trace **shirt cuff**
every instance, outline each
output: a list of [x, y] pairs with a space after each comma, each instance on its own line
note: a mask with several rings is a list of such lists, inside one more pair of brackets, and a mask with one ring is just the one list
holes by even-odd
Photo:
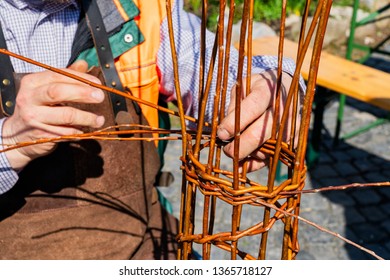
[[[16, 171], [11, 167], [9, 162], [4, 152], [0, 152], [0, 195], [6, 192], [12, 188], [16, 183], [18, 181], [19, 177]], [[2, 130], [4, 122], [7, 118], [2, 118], [0, 121], [0, 149], [6, 148], [2, 146]]]

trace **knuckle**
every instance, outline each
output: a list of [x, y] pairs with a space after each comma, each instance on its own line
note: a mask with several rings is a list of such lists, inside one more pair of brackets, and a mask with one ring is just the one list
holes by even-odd
[[50, 71], [46, 71], [44, 72], [43, 72], [45, 76], [45, 79], [49, 81], [53, 81], [53, 82], [58, 80], [59, 79], [61, 75], [58, 74], [54, 72]]
[[249, 132], [248, 130], [248, 139], [252, 142], [258, 144], [256, 145], [260, 145], [263, 138], [262, 135], [265, 134], [261, 131], [250, 130]]
[[75, 108], [69, 107], [70, 108], [65, 108], [63, 111], [63, 121], [64, 125], [74, 125], [75, 123], [76, 118], [77, 114], [77, 110]]
[[235, 127], [234, 122], [235, 121], [226, 120], [226, 122], [224, 122], [221, 126], [222, 129], [226, 130], [227, 134], [228, 133], [230, 137], [233, 136]]
[[49, 102], [58, 102], [61, 100], [58, 100], [58, 93], [59, 87], [57, 83], [50, 83], [52, 84], [48, 85], [47, 91], [46, 93], [49, 100]]
[[28, 103], [28, 98], [26, 93], [24, 92], [19, 92], [17, 96], [15, 102], [17, 107], [24, 108]]
[[29, 86], [33, 84], [34, 84], [35, 76], [37, 75], [33, 74], [31, 74], [23, 76], [20, 82], [21, 87]]
[[24, 123], [29, 126], [33, 126], [32, 125], [36, 119], [36, 116], [32, 110], [29, 110], [27, 109], [20, 112], [20, 116], [23, 122]]

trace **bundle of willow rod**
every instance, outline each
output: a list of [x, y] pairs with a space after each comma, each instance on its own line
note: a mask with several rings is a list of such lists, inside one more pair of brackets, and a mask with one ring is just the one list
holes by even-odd
[[[235, 0], [230, 0], [228, 22], [225, 30], [225, 11], [228, 1], [220, 1], [219, 20], [210, 64], [206, 66], [206, 25], [208, 10], [208, 1], [203, 1], [201, 34], [199, 92], [200, 96], [198, 122], [198, 132], [195, 137], [188, 134], [184, 128], [185, 119], [183, 113], [180, 89], [180, 79], [176, 54], [170, 6], [173, 4], [167, 0], [167, 11], [174, 69], [176, 90], [183, 135], [182, 158], [183, 177], [179, 231], [178, 241], [180, 245], [178, 259], [192, 259], [194, 243], [202, 244], [202, 259], [210, 259], [213, 246], [230, 252], [231, 259], [235, 259], [239, 256], [245, 259], [266, 259], [268, 237], [274, 224], [278, 221], [282, 221], [284, 225], [283, 233], [281, 259], [294, 259], [299, 250], [297, 237], [299, 220], [293, 217], [299, 214], [300, 195], [299, 191], [303, 189], [306, 175], [306, 169], [304, 159], [316, 78], [321, 48], [331, 4], [328, 0], [319, 1], [314, 11], [312, 23], [306, 28], [310, 4], [308, 0], [303, 12], [299, 48], [296, 59], [296, 69], [285, 103], [281, 106], [281, 91], [283, 51], [283, 42], [285, 33], [286, 5], [284, 0], [281, 8], [280, 39], [278, 54], [277, 86], [271, 138], [258, 149], [269, 155], [269, 171], [266, 185], [261, 185], [252, 181], [247, 178], [247, 165], [239, 160], [241, 100], [243, 86], [248, 93], [251, 82], [251, 70], [253, 19], [254, 0], [244, 1], [240, 37], [236, 86], [234, 142], [233, 171], [228, 171], [220, 169], [222, 148], [216, 139], [217, 126], [225, 116], [227, 85], [232, 28], [235, 9]], [[312, 60], [303, 107], [299, 105], [299, 75], [308, 46], [314, 34], [316, 35], [312, 54]], [[217, 202], [231, 204], [231, 228], [223, 232], [215, 232], [215, 227]], [[242, 230], [240, 225], [245, 216], [243, 205], [259, 208], [259, 214], [263, 213], [263, 219], [256, 224]], [[253, 256], [239, 249], [239, 240], [246, 236], [258, 236], [260, 240], [252, 245], [259, 246], [257, 256]], [[204, 129], [206, 105], [210, 95], [214, 95], [213, 114], [210, 124], [210, 140], [205, 141], [201, 136]], [[203, 199], [202, 224], [198, 229], [195, 225], [195, 216], [197, 193], [201, 194]], [[275, 185], [278, 163], [288, 168], [288, 178], [279, 185]], [[217, 73], [215, 92], [210, 93], [211, 83], [215, 69]], [[286, 131], [291, 131], [291, 140], [288, 144], [283, 141], [283, 136]], [[270, 203], [280, 210], [271, 215], [271, 207], [264, 205]]]

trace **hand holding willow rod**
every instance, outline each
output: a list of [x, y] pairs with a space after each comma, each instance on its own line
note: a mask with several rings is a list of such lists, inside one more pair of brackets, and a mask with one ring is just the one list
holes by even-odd
[[[248, 171], [252, 171], [257, 170], [267, 165], [269, 156], [260, 151], [259, 148], [263, 143], [271, 137], [272, 128], [274, 120], [274, 115], [276, 100], [276, 82], [277, 76], [276, 71], [268, 71], [259, 75], [253, 75], [251, 78], [251, 89], [249, 94], [245, 94], [245, 86], [242, 91], [243, 98], [241, 105], [240, 129], [241, 137], [239, 152], [239, 160], [245, 159], [248, 163]], [[235, 86], [231, 93], [231, 100], [228, 109], [228, 113], [221, 123], [218, 128], [218, 137], [222, 140], [228, 140], [232, 138], [234, 134], [234, 126], [235, 120], [234, 115], [236, 92]], [[281, 116], [286, 98], [291, 84], [292, 78], [289, 74], [284, 74], [282, 80], [280, 106], [282, 110], [279, 115]], [[229, 157], [234, 157], [234, 144], [231, 142], [224, 147], [224, 151]], [[288, 142], [290, 135], [290, 124], [284, 134], [284, 140]], [[290, 114], [289, 123], [293, 120]]]
[[[42, 72], [27, 75], [22, 78], [20, 88], [17, 96], [14, 114], [5, 121], [3, 129], [3, 144], [10, 145], [21, 142], [32, 141], [39, 139], [81, 133], [80, 127], [89, 127], [96, 128], [101, 127], [104, 123], [104, 117], [68, 106], [61, 105], [65, 102], [86, 103], [98, 103], [103, 101], [104, 97], [103, 91], [62, 75], [49, 71]], [[22, 168], [35, 158], [48, 154], [54, 149], [55, 143], [46, 143], [41, 145], [35, 145], [13, 150], [7, 152], [7, 157], [12, 167], [17, 170]], [[100, 83], [99, 79], [85, 73], [87, 69], [86, 62], [80, 61], [69, 67], [68, 72], [75, 74], [96, 83]]]

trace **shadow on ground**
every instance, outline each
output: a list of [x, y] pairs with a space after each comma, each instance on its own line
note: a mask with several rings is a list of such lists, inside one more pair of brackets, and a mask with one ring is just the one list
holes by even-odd
[[[368, 187], [366, 188], [358, 188], [325, 192], [321, 193], [326, 199], [343, 207], [343, 211], [344, 219], [337, 219], [345, 221], [345, 227], [344, 236], [349, 239], [366, 248], [372, 250], [378, 255], [385, 259], [390, 259], [390, 187]], [[322, 141], [320, 148], [320, 156], [317, 163], [310, 168], [309, 173], [312, 187], [316, 188], [328, 186], [336, 186], [345, 185], [353, 183], [363, 183], [384, 182], [389, 181], [390, 173], [390, 161], [381, 156], [342, 141], [335, 147], [333, 144], [333, 139], [328, 131], [323, 130]], [[344, 245], [350, 259], [373, 259], [373, 257], [351, 245], [346, 244]], [[357, 108], [363, 104], [353, 103], [348, 105], [359, 109], [372, 110], [372, 108]], [[373, 132], [367, 141], [371, 141], [371, 145], [376, 145], [375, 136]], [[382, 147], [382, 149], [388, 152], [390, 147]], [[381, 115], [377, 110], [375, 113]]]

